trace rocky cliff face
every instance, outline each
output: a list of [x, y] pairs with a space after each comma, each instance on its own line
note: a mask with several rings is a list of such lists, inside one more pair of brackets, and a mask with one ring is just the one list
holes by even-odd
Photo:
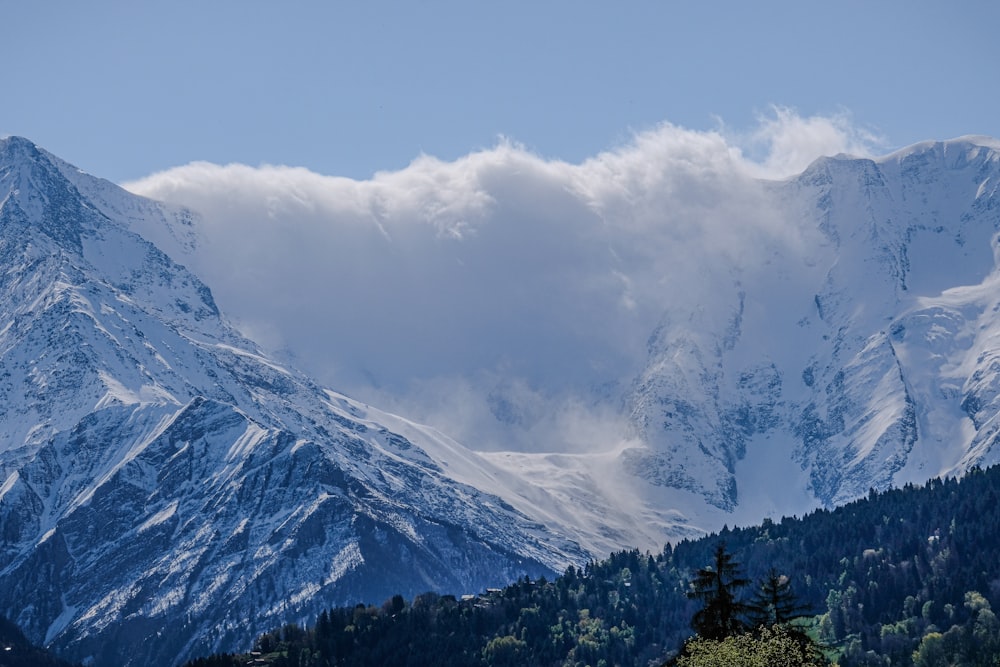
[[[307, 618], [328, 605], [383, 600], [397, 591], [410, 595], [425, 591], [473, 592], [523, 576], [547, 574], [585, 556], [575, 544], [554, 538], [499, 498], [456, 481], [420, 445], [455, 447], [455, 459], [472, 455], [439, 436], [395, 418], [409, 438], [378, 422], [380, 413], [316, 385], [302, 375], [273, 363], [224, 323], [205, 284], [128, 228], [129, 216], [176, 214], [83, 174], [20, 138], [0, 142], [0, 423], [0, 609], [33, 637], [76, 659], [93, 657], [103, 664], [169, 664], [203, 651], [236, 649], [235, 642], [289, 620]], [[183, 214], [170, 221], [183, 230]]]
[[[653, 484], [688, 489], [721, 510], [748, 509], [740, 489], [775, 474], [774, 459], [793, 461], [802, 479], [785, 480], [789, 498], [804, 488], [818, 504], [833, 505], [894, 484], [954, 473], [1000, 460], [994, 445], [997, 396], [996, 331], [997, 232], [1000, 228], [1000, 154], [993, 140], [971, 139], [919, 145], [874, 161], [840, 157], [820, 159], [796, 179], [767, 185], [782, 212], [798, 220], [807, 244], [773, 251], [773, 261], [733, 274], [732, 289], [704, 308], [712, 314], [683, 320], [671, 311], [650, 341], [649, 364], [629, 395], [632, 430], [648, 446], [632, 455], [636, 473]], [[773, 510], [790, 513], [802, 511], [777, 488], [770, 492]]]
[[[787, 182], [760, 182], [761, 200], [797, 237], [754, 250], [755, 263], [701, 267], [712, 278], [710, 299], [668, 306], [648, 339], [646, 365], [621, 395], [609, 389], [593, 397], [599, 410], [621, 401], [628, 427], [599, 451], [473, 452], [440, 433], [335, 393], [270, 358], [226, 323], [205, 284], [151, 242], [197, 257], [198, 215], [134, 196], [69, 166], [21, 138], [0, 143], [0, 610], [44, 642], [79, 660], [90, 656], [117, 664], [166, 664], [201, 651], [230, 649], [238, 639], [329, 606], [426, 591], [471, 592], [527, 574], [544, 575], [620, 547], [658, 548], [665, 540], [846, 501], [875, 489], [1000, 462], [1000, 316], [1000, 277], [996, 255], [1000, 225], [1000, 143], [982, 137], [919, 145], [879, 159], [824, 158]], [[493, 413], [516, 422], [524, 411], [498, 394]]]
[[[826, 157], [781, 183], [752, 179], [744, 162], [668, 150], [685, 164], [647, 161], [631, 153], [531, 171], [546, 161], [526, 158], [489, 176], [473, 163], [448, 165], [448, 173], [463, 173], [463, 184], [416, 200], [377, 181], [342, 184], [311, 178], [305, 206], [276, 217], [262, 238], [281, 240], [270, 227], [324, 240], [310, 226], [321, 226], [343, 244], [339, 271], [326, 272], [307, 260], [301, 273], [351, 285], [352, 303], [390, 331], [396, 324], [380, 304], [433, 300], [434, 310], [406, 317], [454, 346], [425, 345], [418, 356], [431, 369], [411, 367], [401, 358], [390, 374], [381, 347], [349, 339], [328, 356], [301, 342], [316, 324], [287, 317], [276, 338], [318, 374], [325, 368], [381, 369], [351, 388], [409, 410], [491, 453], [481, 457], [505, 472], [505, 481], [488, 488], [597, 555], [634, 544], [655, 550], [667, 539], [838, 503], [889, 484], [916, 481], [994, 461], [993, 288], [996, 273], [998, 141], [971, 137], [921, 144], [878, 158]], [[146, 187], [174, 201], [200, 205], [217, 220], [192, 218], [191, 227], [222, 248], [234, 223], [225, 211], [246, 199], [237, 170], [181, 170]], [[442, 245], [436, 235], [455, 215], [431, 204], [445, 194], [488, 205], [467, 208], [470, 227]], [[223, 295], [246, 322], [249, 308], [275, 308], [260, 286], [242, 293], [230, 284]], [[219, 283], [220, 252], [204, 247], [177, 254]], [[286, 200], [279, 172], [263, 171], [247, 182], [269, 190], [255, 205]], [[212, 172], [213, 194], [189, 183]], [[401, 334], [382, 347], [411, 352]], [[321, 205], [336, 196], [352, 202], [353, 209]], [[351, 197], [376, 190], [386, 201]], [[288, 247], [284, 256], [301, 257], [301, 248]], [[389, 261], [353, 262], [355, 256]]]

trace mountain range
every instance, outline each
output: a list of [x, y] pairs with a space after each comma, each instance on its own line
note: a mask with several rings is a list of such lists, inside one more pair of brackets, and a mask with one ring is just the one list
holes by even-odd
[[[0, 139], [0, 609], [30, 637], [74, 659], [113, 664], [168, 664], [207, 651], [232, 650], [240, 639], [330, 607], [428, 591], [463, 593], [555, 572], [622, 547], [658, 548], [663, 542], [737, 523], [840, 504], [870, 491], [1000, 462], [996, 417], [1000, 400], [1000, 296], [996, 251], [1000, 226], [1000, 142], [980, 137], [920, 144], [877, 159], [824, 157], [792, 179], [755, 182], [760, 199], [787, 231], [753, 250], [753, 262], [704, 266], [709, 298], [670, 300], [647, 337], [645, 360], [630, 382], [595, 393], [596, 409], [615, 409], [623, 432], [593, 451], [477, 451], [443, 433], [338, 393], [246, 338], [219, 310], [210, 287], [185, 266], [203, 266], [203, 213], [133, 195], [62, 161], [23, 138]], [[515, 423], [524, 405], [496, 392], [493, 413]]]

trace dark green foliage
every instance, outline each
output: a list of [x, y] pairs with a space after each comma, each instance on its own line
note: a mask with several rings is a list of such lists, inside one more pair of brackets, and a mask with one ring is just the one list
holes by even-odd
[[698, 570], [687, 596], [704, 604], [693, 616], [692, 625], [697, 635], [686, 642], [676, 664], [680, 667], [724, 667], [729, 665], [807, 667], [821, 667], [829, 664], [820, 647], [795, 620], [802, 618], [806, 606], [799, 604], [787, 577], [780, 576], [772, 566], [750, 602], [744, 602], [740, 597], [740, 590], [751, 583], [740, 575], [739, 565], [721, 542], [716, 548], [712, 565]]
[[232, 654], [218, 654], [213, 656], [198, 658], [185, 664], [189, 667], [243, 667], [247, 662], [246, 657], [239, 657]]
[[687, 594], [688, 598], [701, 602], [702, 606], [693, 616], [692, 627], [699, 636], [713, 641], [745, 632], [749, 627], [743, 619], [752, 611], [750, 607], [739, 599], [742, 589], [750, 584], [750, 580], [739, 575], [739, 564], [734, 561], [732, 554], [726, 552], [724, 543], [720, 542], [716, 548], [711, 566], [698, 569], [691, 584], [691, 589]]
[[[807, 605], [814, 616], [791, 625], [814, 634], [835, 653], [841, 667], [865, 665], [995, 664], [1000, 654], [1000, 625], [994, 612], [1000, 598], [1000, 468], [972, 471], [960, 480], [950, 479], [878, 493], [835, 510], [819, 510], [802, 519], [787, 518], [744, 529], [725, 529], [719, 535], [666, 547], [660, 555], [628, 550], [582, 568], [571, 567], [553, 582], [520, 580], [504, 589], [464, 601], [428, 592], [409, 602], [394, 598], [382, 605], [332, 609], [320, 616], [312, 628], [268, 633], [268, 653], [256, 657], [277, 666], [420, 665], [601, 665], [642, 666], [662, 663], [676, 653], [690, 634], [690, 620], [703, 605], [687, 596], [700, 568], [716, 561], [720, 539], [745, 572], [734, 578], [764, 582], [754, 603], [770, 597], [771, 617], [793, 620]], [[772, 573], [786, 573], [794, 582], [796, 600]]]
[[750, 623], [752, 627], [783, 625], [789, 624], [806, 616], [808, 605], [799, 604], [798, 599], [791, 587], [791, 581], [787, 576], [779, 575], [776, 569], [772, 567], [761, 582], [750, 604]]

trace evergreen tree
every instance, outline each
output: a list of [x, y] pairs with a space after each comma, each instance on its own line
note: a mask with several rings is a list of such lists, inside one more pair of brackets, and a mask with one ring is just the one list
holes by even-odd
[[687, 596], [691, 599], [700, 600], [704, 605], [692, 618], [692, 627], [700, 637], [716, 640], [746, 632], [748, 628], [743, 618], [750, 610], [750, 606], [737, 599], [737, 592], [751, 582], [739, 574], [740, 565], [733, 560], [733, 555], [726, 552], [725, 543], [721, 541], [716, 547], [712, 565], [698, 570]]
[[[690, 667], [765, 665], [772, 667], [823, 664], [822, 647], [843, 667], [930, 665], [1000, 666], [1000, 585], [1000, 558], [1000, 467], [952, 478], [877, 493], [835, 510], [817, 510], [804, 519], [787, 518], [758, 527], [725, 530], [726, 544], [741, 556], [743, 573], [761, 585], [730, 618], [760, 620], [750, 607], [771, 605], [766, 625], [716, 641], [700, 636], [685, 642], [695, 605], [686, 595], [715, 610], [720, 598], [737, 602], [741, 570], [722, 546], [710, 557], [720, 537], [681, 541], [658, 554], [620, 552], [582, 567], [571, 567], [553, 582], [520, 580], [498, 592], [467, 601], [432, 593], [377, 606], [341, 607], [321, 613], [313, 629], [287, 627], [270, 633], [258, 643], [273, 650], [263, 655], [218, 656], [189, 663], [190, 667], [235, 667], [252, 663], [274, 667], [356, 667], [392, 663], [405, 667], [489, 667], [500, 664], [644, 667], [670, 659]], [[810, 608], [825, 612], [816, 618], [818, 635], [829, 647], [808, 640], [797, 602], [788, 595], [788, 581], [767, 571], [773, 565], [777, 572], [793, 573], [796, 597]], [[697, 619], [725, 626], [717, 614], [702, 610]], [[691, 574], [711, 562], [693, 584]]]
[[778, 574], [777, 570], [772, 567], [760, 584], [750, 604], [750, 622], [753, 627], [780, 625], [785, 625], [805, 616], [809, 606], [798, 604], [798, 598], [792, 590], [789, 578]]

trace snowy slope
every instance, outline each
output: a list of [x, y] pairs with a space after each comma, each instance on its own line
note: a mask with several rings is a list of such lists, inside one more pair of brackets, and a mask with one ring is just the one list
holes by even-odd
[[[721, 262], [700, 268], [713, 291], [692, 306], [685, 294], [669, 295], [659, 326], [649, 335], [647, 364], [621, 398], [628, 427], [599, 452], [493, 452], [482, 455], [517, 479], [526, 480], [560, 502], [541, 519], [551, 526], [574, 526], [582, 544], [597, 551], [635, 544], [645, 547], [737, 523], [747, 523], [841, 503], [890, 485], [926, 479], [1000, 461], [997, 413], [1000, 407], [997, 346], [1000, 341], [997, 250], [1000, 227], [1000, 144], [995, 140], [975, 137], [918, 145], [874, 161], [841, 156], [820, 159], [800, 175], [782, 182], [761, 182], [762, 202], [794, 240], [776, 239], [755, 251], [764, 260], [742, 264]], [[513, 485], [497, 490], [518, 508], [527, 508], [526, 494]]]
[[[598, 376], [627, 379], [599, 384], [572, 398], [564, 434], [550, 429], [552, 447], [537, 438], [476, 452], [441, 432], [326, 390], [267, 354], [225, 324], [206, 285], [174, 260], [205, 270], [224, 253], [224, 238], [202, 244], [209, 221], [184, 207], [134, 197], [18, 139], [5, 140], [1, 152], [0, 275], [0, 508], [2, 609], [40, 639], [85, 657], [127, 636], [162, 651], [228, 647], [240, 625], [262, 628], [328, 604], [430, 589], [469, 591], [527, 570], [540, 573], [624, 547], [659, 548], [663, 541], [843, 502], [876, 489], [1000, 461], [1000, 309], [998, 261], [1000, 142], [979, 136], [917, 145], [879, 159], [823, 158], [788, 180], [713, 184], [695, 210], [739, 224], [770, 216], [779, 234], [735, 234], [756, 247], [699, 255], [687, 282], [674, 285], [655, 262], [676, 237], [667, 232], [646, 247], [610, 233], [616, 215], [647, 216], [617, 225], [653, 235], [672, 197], [695, 196], [699, 188], [678, 189], [626, 206], [597, 201], [598, 195], [560, 186], [560, 196], [598, 232], [576, 241], [590, 265], [578, 267], [581, 301], [592, 284], [606, 298], [608, 267], [628, 290], [628, 308], [660, 315], [643, 335], [646, 359], [609, 355]], [[488, 377], [490, 411], [515, 426], [555, 404], [540, 385], [501, 375]], [[554, 341], [577, 321], [538, 309], [532, 325]], [[645, 315], [629, 323], [607, 349], [643, 349], [634, 332]], [[503, 200], [501, 191], [489, 191], [499, 210], [530, 211], [531, 202]], [[667, 211], [663, 222], [696, 236], [698, 220], [679, 220]], [[367, 285], [357, 282], [348, 303], [364, 302]], [[407, 329], [420, 331], [420, 312], [407, 312]], [[366, 326], [342, 311], [345, 326]], [[306, 260], [296, 269], [311, 279]]]
[[[825, 157], [788, 182], [768, 184], [774, 198], [812, 241], [792, 254], [776, 249], [772, 263], [743, 270], [711, 306], [714, 320], [703, 316], [694, 326], [669, 310], [651, 345], [649, 366], [635, 384], [629, 401], [634, 431], [647, 445], [636, 473], [660, 486], [696, 489], [710, 505], [752, 520], [769, 513], [799, 513], [812, 505], [841, 503], [875, 488], [949, 474], [1000, 460], [993, 443], [996, 408], [996, 330], [997, 232], [1000, 228], [1000, 154], [995, 140], [970, 137], [949, 142], [921, 144], [877, 160]], [[762, 496], [760, 479], [782, 479]]]
[[35, 638], [80, 659], [92, 656], [111, 664], [168, 664], [198, 652], [233, 649], [248, 636], [292, 619], [304, 619], [329, 605], [382, 600], [397, 592], [472, 592], [524, 575], [548, 574], [586, 556], [572, 541], [555, 537], [501, 499], [458, 481], [420, 446], [424, 439], [440, 458], [452, 446], [454, 465], [474, 469], [476, 456], [425, 429], [392, 417], [393, 429], [378, 421], [384, 415], [312, 383], [308, 378], [272, 362], [222, 320], [206, 285], [128, 228], [147, 216], [183, 233], [184, 214], [141, 199], [77, 171], [21, 138], [0, 141], [0, 424], [0, 608]]
[[[243, 322], [271, 313], [279, 349], [316, 373], [342, 378], [379, 368], [352, 389], [418, 415], [475, 449], [506, 474], [467, 477], [595, 553], [633, 544], [654, 549], [665, 539], [841, 502], [878, 487], [960, 471], [977, 461], [988, 464], [993, 421], [990, 287], [996, 267], [998, 141], [983, 136], [923, 143], [874, 160], [841, 155], [820, 159], [798, 175], [779, 182], [755, 179], [721, 147], [708, 147], [668, 132], [573, 166], [502, 148], [448, 164], [427, 160], [365, 182], [330, 179], [288, 170], [191, 166], [152, 178], [142, 187], [177, 204], [203, 205], [211, 220], [190, 214], [183, 229], [207, 244], [172, 247], [202, 274], [228, 285], [223, 297]], [[220, 250], [235, 229], [227, 211], [234, 206], [254, 237], [272, 238], [272, 229], [291, 230], [324, 250], [318, 259], [304, 252], [296, 275], [318, 284], [333, 280], [352, 286], [330, 310], [330, 322], [355, 309], [388, 335], [399, 369], [388, 373], [385, 353], [352, 335], [330, 334], [335, 344], [316, 351], [316, 322], [296, 319], [259, 285], [279, 276], [262, 262], [256, 288], [242, 292], [221, 274], [228, 260]], [[554, 357], [576, 370], [549, 378]], [[581, 342], [587, 333], [602, 339], [596, 348]]]
[[820, 159], [800, 175], [782, 182], [761, 182], [766, 204], [796, 242], [775, 241], [755, 250], [764, 261], [742, 264], [721, 262], [701, 268], [714, 291], [692, 307], [683, 295], [667, 307], [649, 339], [647, 364], [622, 398], [629, 427], [603, 453], [492, 453], [485, 456], [516, 476], [534, 481], [574, 509], [573, 522], [587, 528], [588, 546], [602, 544], [594, 535], [652, 548], [660, 541], [842, 503], [876, 490], [1000, 462], [1000, 352], [1000, 142], [978, 136], [945, 142], [927, 142], [875, 160], [839, 156]]

